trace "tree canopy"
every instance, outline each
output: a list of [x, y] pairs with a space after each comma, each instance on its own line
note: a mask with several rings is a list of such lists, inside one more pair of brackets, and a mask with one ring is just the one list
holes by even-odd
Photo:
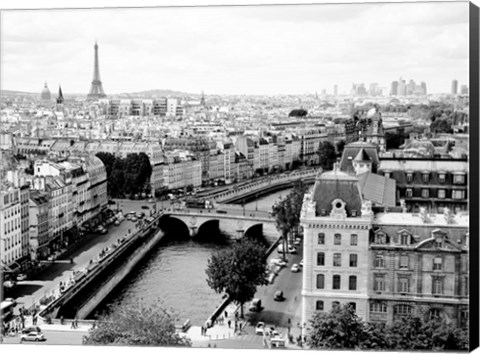
[[456, 328], [441, 317], [434, 317], [426, 319], [413, 316], [403, 317], [389, 326], [383, 323], [367, 323], [359, 318], [348, 304], [334, 308], [329, 312], [316, 312], [310, 321], [310, 328], [307, 339], [307, 344], [314, 349], [350, 349], [401, 350], [468, 350], [468, 333], [465, 329]]
[[326, 141], [319, 143], [319, 148], [317, 152], [319, 156], [320, 164], [321, 167], [325, 170], [331, 170], [333, 169], [333, 165], [336, 160], [336, 153], [335, 148], [330, 142]]
[[244, 237], [229, 248], [221, 250], [213, 254], [209, 260], [206, 271], [207, 277], [207, 284], [217, 293], [222, 294], [226, 293], [234, 303], [241, 305], [241, 312], [243, 317], [243, 304], [253, 299], [258, 286], [269, 284], [266, 278], [267, 269], [267, 265], [265, 256], [266, 250], [262, 244], [255, 240]]
[[113, 345], [138, 345], [161, 346], [191, 346], [191, 341], [187, 338], [180, 336], [175, 329], [175, 318], [172, 313], [163, 308], [160, 302], [156, 301], [152, 306], [148, 306], [141, 303], [120, 307], [112, 308], [110, 313], [99, 317], [95, 328], [90, 329], [88, 336], [84, 336], [84, 344]]
[[148, 156], [144, 153], [135, 154], [137, 153], [128, 154], [126, 158], [117, 157], [110, 153], [100, 152], [95, 155], [105, 164], [108, 182], [107, 187], [108, 194], [112, 197], [119, 197], [132, 196], [138, 193], [149, 190], [146, 185], [148, 184], [152, 173], [152, 168]]
[[304, 109], [294, 109], [289, 113], [289, 117], [303, 117], [307, 116], [308, 113], [309, 112]]

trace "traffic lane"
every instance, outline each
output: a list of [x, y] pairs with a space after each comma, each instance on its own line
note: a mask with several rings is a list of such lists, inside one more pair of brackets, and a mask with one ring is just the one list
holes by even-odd
[[[21, 336], [19, 333], [17, 336], [13, 337], [8, 336], [4, 337], [3, 344], [6, 344], [19, 345], [17, 344], [26, 345], [82, 345], [83, 336], [88, 335], [88, 332], [71, 330], [72, 331], [59, 331], [43, 330], [46, 340], [37, 342], [32, 341], [28, 341], [21, 342]], [[11, 350], [20, 348], [16, 346]]]
[[[290, 254], [287, 256], [288, 262], [287, 266], [283, 268], [275, 279], [273, 284], [269, 284], [258, 289], [255, 297], [261, 299], [263, 309], [259, 312], [248, 312], [247, 317], [251, 325], [255, 326], [257, 322], [261, 321], [276, 327], [289, 327], [288, 319], [292, 326], [301, 321], [301, 300], [302, 278], [302, 271], [295, 273], [290, 270], [291, 266], [295, 263], [299, 264], [302, 258], [302, 247], [297, 245], [298, 254]], [[283, 291], [285, 300], [281, 301], [274, 301], [274, 295], [277, 290]], [[268, 258], [279, 258], [282, 256], [276, 252]]]
[[[132, 234], [136, 230], [135, 223], [125, 220], [118, 226], [111, 225], [107, 234], [102, 235], [100, 234], [91, 236], [91, 240], [88, 241], [78, 249], [72, 252], [70, 256], [73, 260], [73, 264], [68, 261], [57, 261], [47, 268], [36, 277], [34, 284], [29, 284], [28, 281], [20, 283], [17, 289], [12, 289], [12, 297], [16, 299], [18, 303], [28, 308], [45, 296], [59, 290], [60, 282], [65, 282], [72, 276], [74, 271], [81, 270], [88, 266], [90, 260], [94, 259], [105, 248], [116, 242], [131, 230]], [[16, 312], [19, 311], [17, 306]]]

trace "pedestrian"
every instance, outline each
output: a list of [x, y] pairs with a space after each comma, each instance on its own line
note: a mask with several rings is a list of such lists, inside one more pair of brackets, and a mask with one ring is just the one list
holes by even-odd
[[75, 329], [75, 321], [72, 321], [71, 324], [71, 329]]
[[76, 328], [78, 328], [78, 319], [76, 315], [74, 319], [75, 327]]
[[65, 324], [64, 323], [64, 317], [62, 316], [61, 315], [60, 320], [61, 325]]
[[32, 323], [35, 327], [37, 323], [37, 317], [38, 316], [34, 315], [32, 321]]
[[228, 316], [228, 315], [227, 311], [224, 312], [226, 319]]
[[227, 324], [228, 323], [229, 330], [231, 327], [231, 320], [228, 320]]

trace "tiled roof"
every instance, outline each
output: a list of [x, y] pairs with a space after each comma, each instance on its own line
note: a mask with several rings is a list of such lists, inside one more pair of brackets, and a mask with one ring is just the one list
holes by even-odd
[[395, 197], [395, 193], [396, 185], [395, 180], [369, 172], [368, 172], [358, 175], [359, 183], [360, 188], [364, 199], [372, 201], [375, 205], [394, 207], [396, 203]]

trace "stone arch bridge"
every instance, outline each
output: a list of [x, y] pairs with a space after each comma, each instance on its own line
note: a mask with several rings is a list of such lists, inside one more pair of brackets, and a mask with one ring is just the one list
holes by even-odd
[[190, 237], [194, 237], [201, 232], [203, 228], [214, 228], [224, 232], [234, 239], [239, 239], [246, 235], [255, 235], [262, 234], [268, 241], [273, 242], [280, 236], [276, 230], [275, 219], [267, 213], [245, 212], [245, 215], [236, 215], [232, 212], [220, 213], [213, 209], [209, 212], [207, 209], [182, 209], [180, 210], [174, 210], [165, 212], [163, 217], [168, 217], [178, 219], [188, 228]]

